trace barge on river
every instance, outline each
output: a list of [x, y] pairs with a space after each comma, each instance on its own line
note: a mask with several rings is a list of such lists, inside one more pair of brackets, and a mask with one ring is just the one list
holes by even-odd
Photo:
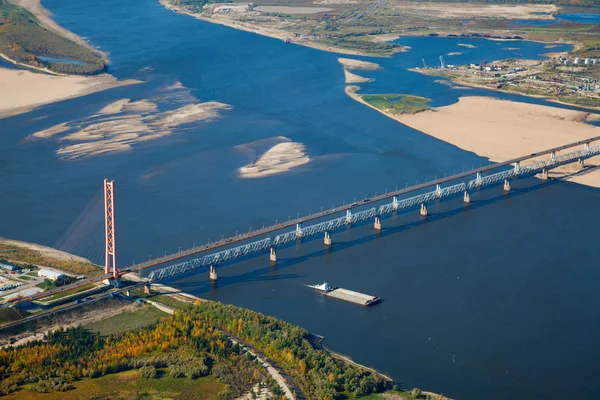
[[317, 285], [305, 285], [322, 293], [327, 296], [351, 302], [357, 304], [368, 306], [378, 303], [381, 299], [380, 297], [373, 296], [337, 287], [330, 286], [328, 283], [324, 282], [323, 284]]

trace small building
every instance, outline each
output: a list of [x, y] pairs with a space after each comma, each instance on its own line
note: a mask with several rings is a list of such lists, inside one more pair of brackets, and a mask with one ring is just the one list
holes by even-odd
[[64, 276], [64, 274], [59, 272], [47, 269], [40, 269], [38, 272], [38, 276], [47, 279], [55, 281], [56, 280]]
[[15, 273], [21, 270], [21, 267], [18, 266], [13, 264], [6, 261], [0, 261], [0, 269], [1, 269], [6, 272], [11, 273]]

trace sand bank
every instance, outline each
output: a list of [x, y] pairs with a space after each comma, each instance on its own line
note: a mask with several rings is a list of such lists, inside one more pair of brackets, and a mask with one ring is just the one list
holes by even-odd
[[29, 71], [0, 68], [0, 118], [27, 112], [39, 106], [57, 101], [82, 96], [91, 93], [140, 82], [135, 80], [120, 81], [108, 74], [103, 74], [91, 77], [73, 76], [53, 76], [34, 73]]
[[[207, 102], [201, 103], [191, 95], [189, 89], [180, 84], [164, 88], [156, 98], [139, 100], [133, 102], [129, 99], [120, 99], [105, 106], [95, 113], [83, 118], [58, 124], [34, 133], [28, 137], [29, 140], [52, 139], [57, 141], [62, 145], [56, 152], [62, 159], [75, 159], [83, 157], [131, 150], [134, 144], [149, 141], [181, 131], [192, 124], [202, 121], [206, 122], [219, 117], [222, 111], [230, 109], [228, 105], [217, 102]], [[159, 103], [172, 109], [168, 111], [157, 112]]]
[[[552, 107], [480, 97], [462, 97], [458, 103], [413, 115], [388, 116], [413, 128], [466, 150], [471, 151], [495, 161], [502, 161], [595, 136], [600, 135], [600, 128], [582, 122], [588, 117], [588, 113]], [[597, 170], [568, 178], [572, 181], [600, 188], [600, 170]], [[577, 172], [576, 166], [572, 165], [559, 168], [552, 175], [557, 176]], [[588, 165], [600, 165], [600, 159], [585, 160]]]
[[311, 160], [305, 153], [305, 146], [300, 143], [291, 142], [286, 138], [280, 138], [288, 141], [276, 144], [268, 150], [259, 158], [255, 162], [242, 167], [238, 169], [240, 177], [245, 178], [258, 178], [281, 173], [302, 165], [307, 163]]
[[462, 19], [485, 18], [522, 19], [538, 20], [541, 19], [554, 19], [553, 14], [559, 10], [555, 5], [529, 4], [484, 4], [462, 3], [453, 2], [451, 3], [436, 3], [413, 1], [392, 0], [393, 8], [401, 10], [403, 14], [410, 15], [427, 15], [431, 17], [438, 17], [441, 19]]
[[474, 49], [472, 48], [477, 48], [477, 46], [469, 44], [460, 43], [458, 44], [457, 45], [457, 46], [466, 47], [464, 48], [469, 48]]
[[451, 52], [446, 54], [449, 56], [455, 56], [462, 55], [462, 52]]
[[345, 78], [345, 82], [349, 84], [350, 83], [360, 83], [371, 82], [375, 79], [363, 77], [353, 73], [344, 68]]
[[344, 58], [337, 58], [341, 65], [346, 69], [351, 70], [374, 70], [381, 69], [381, 66], [375, 63], [360, 60]]
[[52, 248], [41, 245], [28, 242], [13, 240], [0, 237], [0, 245], [12, 246], [37, 251], [45, 257], [50, 258], [61, 261], [70, 261], [88, 263], [92, 262], [82, 257], [78, 256], [68, 253]]

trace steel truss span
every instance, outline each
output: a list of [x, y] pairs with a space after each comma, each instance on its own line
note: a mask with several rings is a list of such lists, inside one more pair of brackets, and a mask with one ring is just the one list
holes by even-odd
[[[496, 173], [483, 176], [480, 172], [476, 173], [476, 178], [468, 181], [444, 187], [434, 181], [429, 186], [435, 185], [435, 190], [399, 200], [394, 194], [386, 195], [382, 198], [393, 198], [392, 202], [379, 206], [353, 213], [351, 211], [352, 205], [346, 208], [347, 215], [304, 227], [298, 222], [296, 229], [278, 235], [273, 238], [269, 237], [194, 259], [155, 270], [148, 275], [150, 282], [165, 279], [207, 266], [214, 265], [264, 251], [270, 248], [284, 245], [295, 241], [299, 239], [313, 236], [326, 232], [331, 232], [341, 227], [368, 220], [398, 211], [408, 209], [434, 201], [454, 196], [475, 189], [493, 185], [508, 180], [514, 180], [534, 175], [567, 164], [595, 156], [600, 154], [600, 146], [590, 146], [586, 143], [584, 149], [556, 156], [555, 152], [551, 152], [548, 160], [522, 165], [517, 160], [511, 168], [507, 168], [506, 164], [502, 165], [506, 169]], [[258, 236], [261, 232], [271, 232], [288, 227], [278, 228], [274, 226], [262, 229], [253, 236]], [[446, 183], [465, 177], [465, 172], [454, 177], [445, 178]]]

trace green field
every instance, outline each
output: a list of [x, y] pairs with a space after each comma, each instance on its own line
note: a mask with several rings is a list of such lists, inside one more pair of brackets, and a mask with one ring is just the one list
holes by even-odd
[[118, 332], [122, 332], [147, 326], [159, 320], [159, 319], [167, 314], [150, 305], [141, 305], [135, 312], [125, 312], [103, 320], [89, 324], [84, 326], [85, 328], [95, 332], [99, 332], [103, 335], [110, 335]]
[[[45, 298], [43, 302], [46, 303], [50, 302], [86, 291], [91, 289], [95, 287], [95, 284], [91, 283], [73, 289], [67, 290], [63, 292], [58, 293], [49, 297]], [[38, 286], [40, 285], [35, 285]]]
[[9, 399], [32, 400], [36, 399], [51, 400], [81, 400], [85, 399], [96, 400], [120, 399], [127, 400], [132, 399], [165, 400], [169, 399], [186, 400], [206, 400], [217, 399], [216, 394], [226, 387], [213, 376], [202, 377], [194, 380], [185, 378], [173, 378], [159, 369], [160, 377], [156, 379], [140, 378], [137, 370], [123, 372], [108, 375], [95, 379], [86, 379], [73, 383], [75, 389], [64, 392], [38, 393], [27, 390], [22, 390], [3, 397]]
[[396, 115], [403, 114], [414, 114], [422, 111], [429, 110], [427, 103], [431, 100], [427, 98], [402, 94], [374, 94], [362, 95], [358, 94], [363, 100], [372, 106], [382, 111]]

